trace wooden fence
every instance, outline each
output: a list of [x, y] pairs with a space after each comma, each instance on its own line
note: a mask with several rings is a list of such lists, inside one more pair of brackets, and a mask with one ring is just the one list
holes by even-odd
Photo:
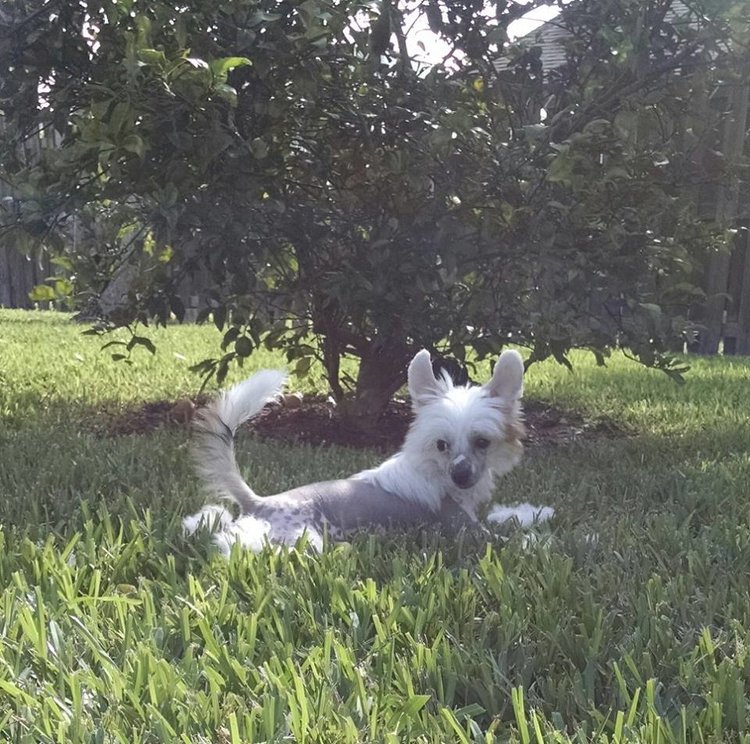
[[35, 305], [30, 298], [29, 294], [36, 285], [45, 283], [46, 279], [54, 273], [49, 257], [41, 251], [37, 251], [36, 255], [25, 256], [13, 247], [0, 245], [0, 306], [14, 308], [30, 308]]
[[[24, 254], [15, 247], [13, 238], [3, 240], [3, 231], [0, 230], [0, 307], [28, 309], [39, 305], [30, 299], [30, 293], [36, 285], [43, 284], [47, 278], [59, 272], [50, 261], [50, 256], [41, 248], [33, 248], [30, 254]], [[27, 163], [34, 162], [45, 148], [58, 147], [60, 142], [56, 134], [41, 134], [31, 137], [18, 146], [19, 155]], [[1, 223], [9, 216], [5, 212], [12, 212], [13, 208], [14, 191], [7, 181], [0, 179], [0, 196], [6, 209], [0, 210]], [[0, 116], [0, 131], [4, 125], [2, 116]], [[50, 303], [42, 303], [45, 307]]]
[[[713, 212], [719, 224], [740, 228], [732, 251], [716, 252], [709, 261], [703, 286], [706, 293], [706, 301], [698, 310], [697, 320], [703, 327], [698, 342], [692, 350], [705, 354], [715, 354], [722, 348], [724, 353], [750, 355], [750, 241], [747, 236], [750, 223], [750, 184], [740, 168], [734, 176], [715, 190]], [[719, 133], [719, 148], [729, 164], [742, 163], [747, 154], [750, 93], [750, 68], [745, 67], [736, 82], [724, 88], [725, 112], [722, 129]]]

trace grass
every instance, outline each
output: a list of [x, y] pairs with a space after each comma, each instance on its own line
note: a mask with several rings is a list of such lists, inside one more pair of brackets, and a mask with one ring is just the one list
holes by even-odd
[[[556, 506], [558, 518], [529, 545], [517, 534], [505, 545], [446, 540], [431, 535], [364, 537], [316, 556], [294, 550], [233, 555], [228, 562], [212, 554], [205, 539], [183, 540], [178, 521], [203, 502], [189, 468], [186, 433], [167, 430], [142, 437], [101, 438], [90, 425], [96, 411], [195, 392], [199, 384], [187, 367], [212, 353], [219, 335], [210, 328], [177, 327], [155, 333], [157, 355], [139, 352], [132, 365], [116, 364], [63, 316], [0, 310], [0, 739], [15, 742], [506, 742], [749, 742], [750, 620], [750, 363], [739, 359], [695, 359], [685, 387], [615, 357], [606, 371], [578, 356], [574, 375], [554, 365], [534, 366], [527, 376], [527, 395], [623, 424], [631, 436], [530, 451], [524, 464], [502, 481], [497, 497], [504, 502], [524, 500]], [[244, 439], [239, 446], [241, 462], [261, 494], [313, 479], [341, 476], [376, 462], [376, 453], [282, 447]], [[281, 359], [258, 354], [251, 366], [279, 366]]]

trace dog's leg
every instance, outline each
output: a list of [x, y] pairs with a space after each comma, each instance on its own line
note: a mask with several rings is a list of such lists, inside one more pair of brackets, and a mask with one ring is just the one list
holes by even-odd
[[525, 528], [546, 522], [553, 518], [556, 511], [551, 507], [533, 505], [529, 503], [524, 503], [513, 506], [504, 506], [497, 504], [493, 505], [486, 517], [486, 521], [492, 524], [501, 525], [513, 521], [517, 523], [520, 527]]

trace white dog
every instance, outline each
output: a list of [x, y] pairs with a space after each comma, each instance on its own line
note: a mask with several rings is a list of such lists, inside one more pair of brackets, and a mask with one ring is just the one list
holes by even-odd
[[[408, 385], [415, 415], [401, 451], [374, 469], [363, 471], [346, 479], [310, 484], [271, 496], [257, 496], [242, 477], [235, 460], [233, 442], [236, 429], [280, 393], [286, 378], [283, 372], [264, 370], [222, 394], [195, 418], [198, 440], [195, 452], [198, 472], [208, 489], [238, 505], [241, 515], [235, 520], [223, 507], [211, 506], [184, 520], [185, 530], [190, 534], [202, 524], [214, 525], [216, 542], [226, 554], [235, 540], [256, 551], [267, 541], [291, 544], [306, 532], [313, 546], [320, 547], [323, 533], [338, 541], [359, 530], [432, 526], [453, 531], [479, 525], [478, 510], [491, 501], [495, 478], [511, 470], [521, 460], [523, 428], [520, 405], [523, 383], [523, 362], [517, 351], [502, 352], [489, 382], [483, 386], [455, 386], [446, 374], [437, 380], [432, 370], [429, 352], [422, 350], [413, 358], [408, 370]], [[553, 510], [524, 504], [515, 509], [500, 508], [488, 521], [543, 521], [552, 516]]]

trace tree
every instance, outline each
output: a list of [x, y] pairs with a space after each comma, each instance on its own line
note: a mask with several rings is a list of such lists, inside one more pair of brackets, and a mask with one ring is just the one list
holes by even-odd
[[[0, 62], [11, 71], [0, 84], [6, 124], [3, 173], [21, 195], [7, 224], [35, 231], [65, 254], [61, 232], [72, 215], [109, 228], [109, 239], [67, 258], [83, 290], [103, 286], [120, 265], [129, 267], [127, 303], [108, 318], [115, 326], [183, 317], [179, 288], [189, 276], [202, 278], [207, 304], [202, 314], [224, 330], [224, 355], [201, 366], [222, 376], [233, 359], [246, 357], [260, 344], [284, 348], [301, 373], [319, 356], [325, 367], [332, 392], [353, 420], [372, 421], [404, 379], [407, 360], [420, 346], [445, 351], [462, 361], [469, 348], [481, 359], [513, 341], [531, 348], [531, 361], [553, 356], [563, 363], [570, 348], [591, 348], [601, 360], [618, 343], [646, 364], [679, 373], [666, 351], [687, 325], [674, 306], [686, 306], [692, 256], [717, 234], [701, 219], [685, 181], [694, 178], [705, 118], [700, 107], [725, 73], [743, 4], [715, 3], [677, 24], [664, 0], [607, 4], [585, 0], [567, 6], [563, 21], [571, 28], [566, 63], [544, 88], [538, 50], [531, 44], [509, 45], [507, 25], [532, 6], [470, 0], [383, 1], [366, 4], [337, 0], [234, 0], [224, 3], [192, 0], [183, 6], [139, 0], [85, 0], [74, 4], [17, 0], [5, 10]], [[452, 50], [441, 65], [420, 66], [407, 30], [420, 14]], [[19, 157], [18, 140], [54, 130], [61, 145], [31, 163]], [[358, 378], [349, 386], [339, 362], [347, 354], [360, 358]]]

